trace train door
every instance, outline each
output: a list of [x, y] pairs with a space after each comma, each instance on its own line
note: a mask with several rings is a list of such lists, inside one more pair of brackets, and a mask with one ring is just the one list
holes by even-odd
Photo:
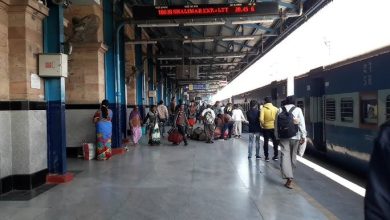
[[274, 106], [279, 106], [277, 102], [278, 96], [277, 88], [275, 87], [273, 88], [271, 88], [271, 98]]
[[310, 91], [311, 89], [310, 102], [310, 118], [313, 136], [313, 141], [314, 145], [317, 149], [322, 151], [326, 151], [325, 136], [324, 120], [323, 105], [324, 105], [323, 100], [324, 93], [325, 89], [324, 80], [323, 78], [314, 78], [312, 81]]

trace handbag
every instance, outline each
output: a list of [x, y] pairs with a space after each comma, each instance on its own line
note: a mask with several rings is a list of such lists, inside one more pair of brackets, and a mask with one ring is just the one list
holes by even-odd
[[155, 141], [159, 141], [160, 139], [160, 133], [158, 123], [155, 123], [155, 125], [153, 129], [152, 136], [152, 140]]

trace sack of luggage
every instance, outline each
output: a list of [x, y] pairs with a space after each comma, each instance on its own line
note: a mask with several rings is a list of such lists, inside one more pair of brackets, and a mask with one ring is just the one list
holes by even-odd
[[292, 107], [288, 112], [287, 109], [284, 107], [282, 107], [282, 111], [283, 112], [279, 113], [277, 120], [278, 137], [283, 139], [287, 139], [293, 137], [297, 134], [298, 130], [298, 126], [294, 123], [294, 117], [292, 113], [294, 111], [295, 107]]
[[180, 144], [183, 140], [183, 136], [178, 132], [177, 128], [173, 128], [167, 133], [169, 133], [168, 137], [168, 141], [173, 143], [176, 144]]
[[199, 135], [198, 140], [201, 141], [206, 141], [207, 139], [206, 133], [204, 131]]
[[199, 136], [203, 131], [203, 129], [199, 127], [198, 127], [196, 128], [192, 131], [192, 132], [190, 136], [191, 139], [195, 140], [199, 140]]

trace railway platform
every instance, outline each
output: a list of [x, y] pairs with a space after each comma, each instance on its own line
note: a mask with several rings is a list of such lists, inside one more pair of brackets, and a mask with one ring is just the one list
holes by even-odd
[[353, 192], [303, 164], [299, 163], [295, 173], [294, 189], [288, 189], [283, 186], [284, 182], [279, 172], [279, 161], [266, 162], [263, 157], [259, 160], [247, 158], [247, 134], [240, 139], [218, 140], [213, 144], [196, 141], [189, 141], [189, 145], [172, 146], [165, 138], [160, 146], [148, 146], [146, 138], [142, 139], [140, 146], [130, 147], [127, 153], [115, 156], [108, 161], [85, 160], [68, 158], [69, 170], [75, 173], [74, 181], [59, 185], [44, 185], [35, 190], [35, 194], [24, 195], [23, 192], [2, 195], [0, 199], [0, 219], [58, 219], [176, 219], [188, 220], [193, 219], [263, 219], [267, 220], [278, 219], [346, 219], [356, 220], [363, 219], [363, 197]]

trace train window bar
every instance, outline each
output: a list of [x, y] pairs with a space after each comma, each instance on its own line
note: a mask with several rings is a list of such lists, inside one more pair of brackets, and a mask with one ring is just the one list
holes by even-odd
[[354, 113], [353, 108], [353, 99], [351, 98], [342, 98], [340, 102], [340, 113], [341, 121], [344, 122], [353, 122]]
[[325, 102], [325, 116], [326, 120], [333, 121], [337, 120], [336, 119], [336, 103], [335, 99], [331, 98], [327, 98]]

